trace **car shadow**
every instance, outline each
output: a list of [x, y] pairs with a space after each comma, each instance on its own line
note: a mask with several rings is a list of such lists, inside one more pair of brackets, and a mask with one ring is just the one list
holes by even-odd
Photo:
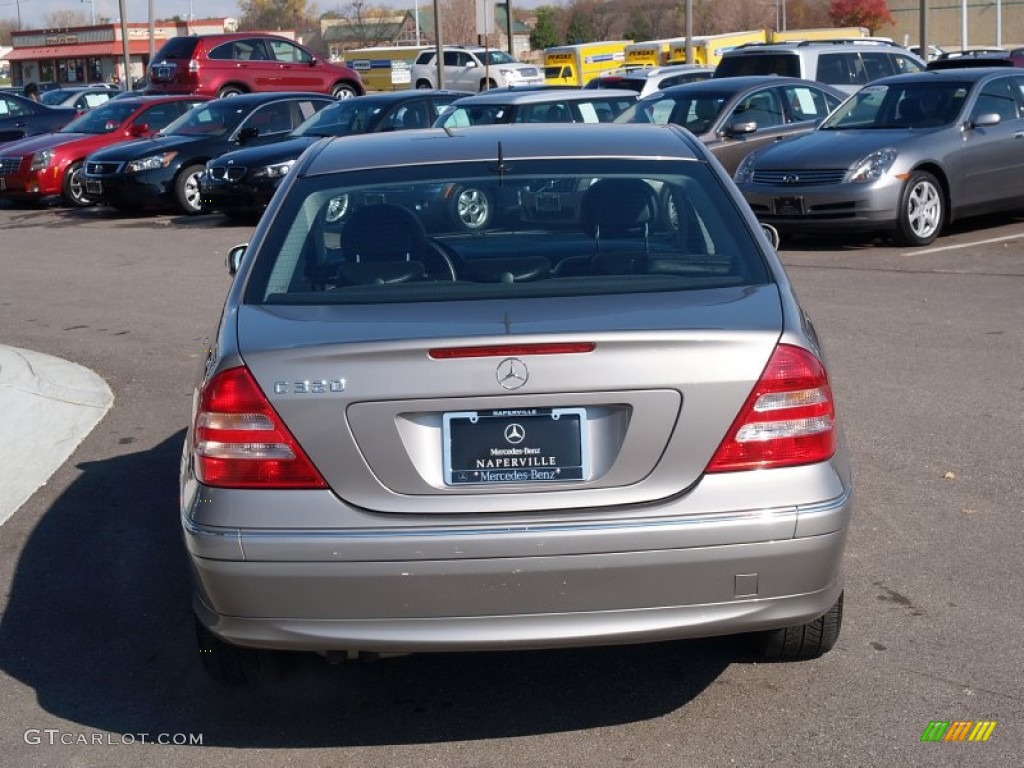
[[147, 450], [78, 465], [81, 475], [46, 510], [19, 552], [7, 606], [0, 625], [0, 669], [33, 690], [40, 707], [57, 718], [115, 734], [140, 733], [203, 734], [203, 746], [311, 747], [429, 743], [518, 736], [587, 729], [657, 718], [689, 703], [744, 654], [738, 640], [728, 639], [550, 651], [424, 654], [330, 665], [314, 654], [291, 654], [285, 675], [241, 688], [223, 688], [205, 677], [196, 648], [190, 604], [189, 571], [179, 527], [177, 473], [184, 431]]

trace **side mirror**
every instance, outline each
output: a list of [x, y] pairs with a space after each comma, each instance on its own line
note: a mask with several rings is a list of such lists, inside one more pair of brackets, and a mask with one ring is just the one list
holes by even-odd
[[771, 244], [774, 250], [778, 250], [781, 240], [780, 234], [776, 228], [771, 225], [765, 223], [761, 223], [761, 227], [767, 238]]
[[473, 60], [471, 60], [467, 62], [466, 67], [469, 68], [474, 68], [478, 66], [477, 62]]
[[756, 121], [746, 121], [741, 119], [727, 125], [724, 130], [725, 135], [730, 136], [737, 136], [751, 133], [757, 130], [757, 125]]
[[997, 113], [983, 113], [985, 114], [980, 114], [971, 120], [971, 127], [981, 127], [994, 126], [1001, 122], [1001, 116]]
[[145, 123], [137, 123], [129, 126], [129, 133], [131, 136], [136, 138], [148, 135], [150, 132], [150, 127]]
[[240, 130], [236, 138], [237, 143], [244, 144], [256, 138], [259, 134], [259, 130], [255, 127], [247, 127]]
[[225, 261], [228, 272], [231, 277], [236, 275], [248, 246], [248, 243], [233, 246], [228, 253]]

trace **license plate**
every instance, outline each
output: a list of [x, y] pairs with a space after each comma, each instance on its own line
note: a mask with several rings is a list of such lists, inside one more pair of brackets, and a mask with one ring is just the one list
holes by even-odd
[[445, 484], [452, 485], [536, 484], [586, 479], [589, 468], [586, 433], [587, 427], [585, 410], [581, 408], [529, 409], [454, 412], [443, 414], [443, 455]]
[[88, 179], [86, 182], [86, 190], [87, 194], [96, 195], [102, 194], [103, 190], [101, 181]]
[[559, 195], [545, 194], [539, 194], [536, 198], [536, 208], [540, 211], [547, 211], [556, 212], [561, 209], [561, 199]]
[[803, 216], [805, 212], [804, 207], [804, 198], [797, 196], [793, 197], [777, 197], [774, 201], [774, 213], [778, 216]]

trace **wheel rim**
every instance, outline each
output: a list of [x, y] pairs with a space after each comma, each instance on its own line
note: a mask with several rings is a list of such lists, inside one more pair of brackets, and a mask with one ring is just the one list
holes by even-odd
[[68, 189], [72, 204], [78, 205], [87, 205], [92, 202], [87, 196], [85, 192], [85, 186], [82, 177], [82, 166], [76, 166], [68, 170]]
[[928, 238], [936, 233], [941, 222], [942, 203], [940, 194], [935, 185], [928, 181], [920, 181], [912, 187], [908, 199], [906, 212], [908, 225], [915, 236], [922, 239]]
[[186, 177], [183, 186], [183, 199], [189, 209], [193, 211], [197, 211], [201, 210], [201, 205], [199, 185], [199, 178], [203, 171], [199, 171], [190, 174]]
[[335, 90], [335, 98], [339, 100], [344, 100], [348, 99], [353, 98], [355, 94], [347, 87], [340, 87]]
[[461, 191], [457, 197], [456, 208], [458, 218], [468, 229], [477, 229], [486, 225], [489, 217], [489, 203], [486, 196], [481, 189], [469, 188]]

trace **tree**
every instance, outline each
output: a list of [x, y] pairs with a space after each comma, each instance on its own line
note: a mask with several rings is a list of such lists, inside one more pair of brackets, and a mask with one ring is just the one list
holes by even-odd
[[541, 50], [559, 45], [561, 41], [558, 31], [563, 13], [562, 9], [554, 6], [541, 6], [536, 9], [536, 23], [530, 35], [530, 45], [533, 50]]
[[0, 20], [0, 45], [7, 46], [12, 46], [12, 32], [19, 30], [18, 21], [11, 19]]
[[474, 0], [440, 0], [441, 17], [443, 41], [445, 45], [475, 45], [477, 41], [476, 6]]
[[79, 26], [88, 26], [91, 21], [90, 16], [83, 12], [67, 10], [58, 10], [46, 15], [44, 22], [45, 27], [49, 29], [61, 29]]
[[239, 30], [295, 30], [310, 26], [317, 13], [316, 7], [305, 0], [238, 0], [238, 7], [240, 11]]
[[833, 0], [830, 10], [830, 15], [834, 23], [838, 26], [860, 26], [868, 28], [872, 35], [884, 25], [896, 23], [888, 8], [885, 0]]

